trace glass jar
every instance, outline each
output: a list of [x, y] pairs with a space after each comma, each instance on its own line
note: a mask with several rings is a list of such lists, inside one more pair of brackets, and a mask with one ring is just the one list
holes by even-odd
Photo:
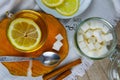
[[[74, 40], [75, 38], [75, 45], [78, 51], [79, 51], [79, 55], [80, 53], [81, 55], [91, 59], [96, 60], [102, 59], [106, 57], [107, 57], [113, 53], [117, 43], [117, 39], [116, 34], [113, 28], [113, 27], [109, 22], [102, 18], [96, 17], [91, 17], [93, 18], [89, 18], [81, 22], [78, 26], [76, 30]], [[93, 26], [97, 24], [93, 22], [97, 21], [97, 22], [101, 24], [104, 25], [105, 28], [109, 29], [109, 33], [111, 33], [113, 38], [110, 42], [109, 46], [106, 47], [108, 47], [108, 51], [104, 54], [100, 55], [102, 56], [98, 56], [96, 57], [87, 55], [86, 52], [87, 48], [85, 51], [84, 49], [85, 52], [82, 51], [84, 50], [81, 50], [81, 46], [86, 45], [84, 44], [79, 44], [80, 40], [79, 42], [79, 36], [78, 35], [80, 34], [87, 35], [79, 32], [81, 31], [83, 25], [87, 24], [86, 23], [90, 24], [87, 22], [91, 22], [93, 27], [95, 27]], [[94, 28], [94, 29], [91, 30], [93, 31], [97, 29], [98, 28]], [[97, 52], [96, 50], [96, 54], [99, 54]], [[107, 34], [106, 32], [105, 34]]]
[[112, 57], [111, 61], [108, 66], [108, 76], [109, 80], [120, 80], [120, 50], [119, 52], [120, 49], [118, 48], [117, 47], [116, 54], [115, 53], [113, 57], [113, 54]]

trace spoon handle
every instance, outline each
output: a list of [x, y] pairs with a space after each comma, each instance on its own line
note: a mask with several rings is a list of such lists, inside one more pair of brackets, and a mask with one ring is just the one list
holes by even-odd
[[22, 57], [10, 56], [0, 56], [0, 62], [15, 62], [28, 61], [33, 59], [29, 57]]

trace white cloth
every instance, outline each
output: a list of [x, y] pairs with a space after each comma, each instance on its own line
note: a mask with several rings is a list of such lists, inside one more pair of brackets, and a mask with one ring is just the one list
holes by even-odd
[[[103, 0], [93, 0], [92, 4], [90, 6], [84, 13], [77, 17], [80, 19], [84, 19], [90, 17], [94, 17], [92, 16], [97, 17], [95, 16], [100, 17], [107, 19], [110, 23], [114, 24], [112, 23], [114, 23], [115, 15], [116, 14], [113, 7], [110, 2], [110, 0], [104, 0], [104, 3]], [[33, 9], [38, 10], [38, 9], [40, 10], [34, 1], [35, 0], [0, 0], [0, 19], [2, 19], [5, 14], [6, 11], [14, 12], [14, 13], [22, 9]], [[72, 74], [65, 78], [64, 80], [75, 80], [75, 77], [76, 75], [83, 76], [85, 73], [93, 63], [93, 61], [91, 60], [85, 59], [87, 58], [82, 58], [83, 62], [83, 63], [77, 66], [72, 69]], [[74, 31], [75, 30], [71, 31], [67, 28], [68, 34], [68, 38], [70, 47], [69, 51], [70, 49], [68, 56], [66, 58], [60, 65], [61, 66], [78, 58], [80, 58], [79, 53], [76, 49], [73, 43], [74, 42], [73, 39], [74, 35]], [[42, 80], [42, 76], [37, 77], [33, 78], [23, 77], [25, 76], [19, 77], [21, 76], [15, 76], [11, 75], [5, 67], [1, 64], [0, 65], [0, 79], [5, 80]], [[79, 24], [73, 19], [69, 20], [71, 21], [68, 20], [59, 20], [61, 21], [63, 25], [67, 26], [67, 25], [71, 26], [70, 25], [74, 26], [74, 24]], [[119, 13], [120, 11], [120, 7], [117, 6], [119, 6], [117, 1], [120, 1], [118, 0], [113, 0], [113, 3], [115, 7], [116, 12]], [[68, 23], [66, 25], [65, 21]]]
[[20, 10], [25, 9], [33, 9], [35, 6], [36, 5], [34, 0], [28, 0], [30, 1], [26, 0], [0, 0], [0, 18], [1, 20], [4, 15], [5, 15], [6, 11], [13, 12], [11, 13], [15, 12], [14, 13]]
[[[117, 23], [119, 20], [120, 22], [120, 0], [112, 0], [115, 10], [116, 14], [115, 12], [115, 17], [116, 17], [114, 21]], [[116, 25], [116, 24], [115, 23], [115, 25]]]
[[4, 15], [6, 11], [11, 10], [13, 8], [14, 0], [0, 0], [0, 17]]
[[119, 16], [120, 18], [120, 0], [112, 0], [114, 7], [116, 11], [117, 16]]

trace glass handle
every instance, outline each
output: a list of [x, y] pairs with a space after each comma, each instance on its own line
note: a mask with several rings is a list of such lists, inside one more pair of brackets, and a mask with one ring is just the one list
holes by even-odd
[[119, 55], [120, 49], [118, 46], [118, 44], [112, 53], [110, 57], [110, 60], [111, 62]]
[[13, 13], [12, 13], [8, 11], [7, 10], [6, 15], [7, 17], [11, 19], [11, 18], [15, 17], [13, 15]]

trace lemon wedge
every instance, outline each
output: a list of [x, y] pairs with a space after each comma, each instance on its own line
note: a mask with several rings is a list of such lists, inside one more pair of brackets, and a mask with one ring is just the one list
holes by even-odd
[[66, 16], [70, 16], [74, 14], [79, 8], [79, 0], [65, 0], [62, 4], [56, 7], [56, 10], [61, 14]]
[[27, 51], [33, 50], [33, 49], [37, 47], [41, 39], [41, 34], [42, 36], [41, 29], [39, 27], [33, 20], [25, 18], [18, 18], [14, 20], [10, 23], [10, 24], [8, 28], [8, 30], [7, 34], [8, 38], [13, 46], [18, 49], [20, 50]]
[[46, 6], [51, 7], [55, 7], [60, 5], [65, 1], [63, 0], [42, 0], [42, 1]]

